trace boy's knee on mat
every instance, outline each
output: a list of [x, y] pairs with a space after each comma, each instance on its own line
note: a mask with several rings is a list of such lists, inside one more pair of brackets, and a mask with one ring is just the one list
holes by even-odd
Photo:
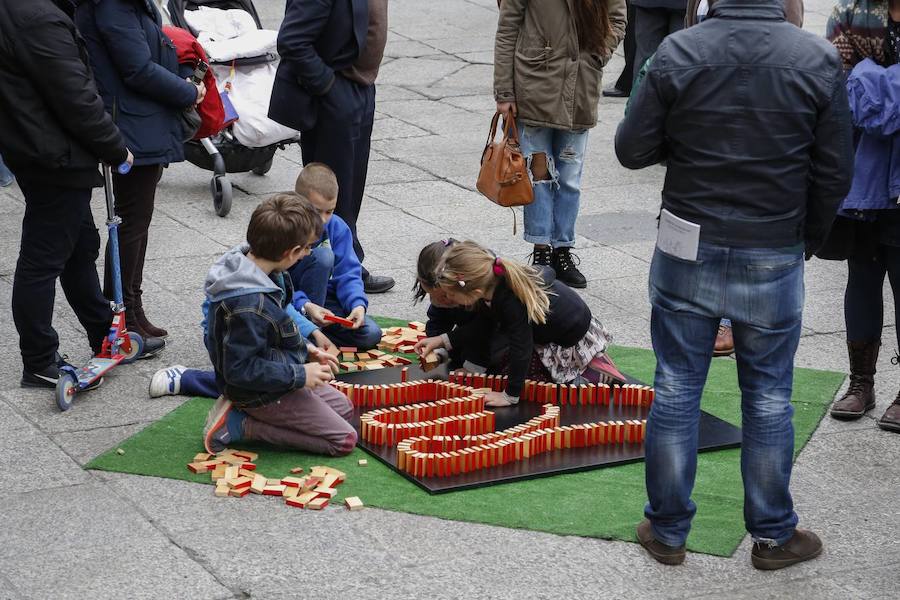
[[358, 437], [355, 430], [351, 430], [344, 438], [342, 441], [332, 447], [332, 456], [345, 456], [351, 453], [354, 449], [357, 443]]

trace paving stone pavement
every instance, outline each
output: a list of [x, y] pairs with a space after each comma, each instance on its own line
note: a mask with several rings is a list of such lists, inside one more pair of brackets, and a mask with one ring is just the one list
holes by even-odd
[[[198, 325], [202, 280], [209, 265], [220, 252], [241, 240], [252, 208], [270, 192], [291, 188], [301, 160], [296, 145], [278, 153], [269, 176], [236, 175], [234, 207], [227, 219], [214, 216], [207, 186], [209, 174], [187, 164], [171, 166], [160, 184], [146, 270], [145, 295], [150, 316], [172, 332], [163, 356], [117, 370], [98, 391], [82, 396], [69, 414], [58, 414], [50, 393], [18, 388], [20, 366], [10, 310], [0, 311], [0, 366], [5, 374], [0, 395], [0, 598], [275, 598], [308, 595], [320, 598], [731, 598], [895, 598], [900, 570], [898, 437], [877, 429], [871, 416], [854, 423], [824, 421], [796, 462], [793, 489], [802, 524], [821, 533], [827, 548], [821, 559], [777, 573], [759, 573], [750, 568], [748, 539], [730, 559], [691, 553], [682, 568], [665, 568], [648, 559], [636, 544], [504, 529], [370, 509], [352, 514], [336, 508], [313, 514], [259, 501], [221, 502], [206, 487], [168, 480], [84, 471], [82, 464], [177, 407], [185, 398], [149, 399], [145, 391], [151, 374], [165, 364], [207, 365]], [[529, 246], [512, 236], [510, 212], [491, 206], [474, 191], [474, 177], [491, 110], [492, 39], [496, 20], [496, 0], [390, 0], [390, 37], [380, 78], [369, 182], [360, 228], [370, 270], [397, 278], [395, 290], [372, 299], [371, 313], [423, 318], [423, 307], [410, 304], [415, 255], [423, 244], [449, 236], [482, 240], [507, 257], [525, 258]], [[615, 160], [611, 142], [625, 102], [603, 100], [600, 124], [591, 132], [577, 248], [590, 283], [583, 296], [623, 344], [650, 347], [646, 281], [663, 168], [627, 172]], [[804, 333], [796, 360], [798, 366], [845, 370], [842, 293], [846, 275], [843, 263], [807, 262]], [[16, 187], [0, 190], [0, 305], [8, 307], [24, 202]], [[889, 299], [885, 308], [885, 344], [877, 378], [879, 416], [900, 384], [900, 368], [890, 365], [896, 323]], [[86, 359], [85, 336], [59, 293], [55, 320], [66, 352], [75, 360]], [[826, 0], [807, 1], [806, 28], [821, 35], [830, 5]], [[278, 27], [284, 2], [256, 1], [266, 25]], [[604, 80], [613, 82], [624, 61], [616, 55]], [[99, 192], [94, 206], [98, 224], [104, 220]]]

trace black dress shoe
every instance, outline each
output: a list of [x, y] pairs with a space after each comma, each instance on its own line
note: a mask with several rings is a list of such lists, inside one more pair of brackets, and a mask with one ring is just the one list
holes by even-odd
[[365, 294], [378, 294], [387, 292], [394, 287], [395, 281], [393, 278], [385, 276], [377, 276], [369, 274], [363, 281]]
[[602, 90], [602, 94], [604, 97], [621, 98], [630, 97], [630, 91], [624, 91], [612, 86]]

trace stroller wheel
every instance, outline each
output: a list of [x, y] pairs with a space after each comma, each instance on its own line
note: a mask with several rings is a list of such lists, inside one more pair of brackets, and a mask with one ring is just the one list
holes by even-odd
[[253, 168], [252, 171], [255, 175], [262, 176], [266, 175], [272, 167], [273, 163], [273, 159], [270, 159], [264, 163]]
[[225, 176], [215, 176], [211, 181], [211, 189], [215, 211], [218, 216], [223, 217], [227, 216], [231, 210], [232, 198], [232, 187], [230, 182]]
[[62, 411], [66, 411], [70, 409], [72, 405], [78, 388], [77, 379], [73, 374], [65, 371], [60, 371], [57, 381], [55, 396], [58, 408]]

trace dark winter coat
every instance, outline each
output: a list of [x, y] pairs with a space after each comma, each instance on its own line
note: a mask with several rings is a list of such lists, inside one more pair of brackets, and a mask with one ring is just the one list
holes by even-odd
[[821, 38], [785, 22], [783, 0], [717, 0], [703, 23], [668, 36], [661, 44], [641, 85], [635, 90], [629, 111], [616, 134], [616, 154], [626, 168], [640, 168], [666, 161], [667, 169], [661, 205], [680, 217], [701, 225], [701, 241], [733, 247], [787, 247], [805, 241], [808, 253], [820, 248], [833, 222], [838, 205], [849, 189], [852, 175], [852, 130], [841, 62], [836, 50]]
[[163, 32], [160, 14], [152, 0], [84, 0], [77, 9], [76, 22], [86, 41], [100, 92], [107, 108], [115, 117], [135, 158], [135, 165], [164, 164], [183, 160], [183, 132], [179, 113], [193, 105], [197, 96], [196, 87], [178, 75], [178, 61], [174, 44]]
[[319, 102], [331, 102], [340, 105], [351, 92], [348, 88], [352, 83], [338, 73], [354, 65], [365, 47], [368, 27], [368, 0], [287, 0], [285, 17], [278, 34], [277, 50], [281, 58], [273, 88], [268, 116], [275, 121], [293, 129], [306, 131], [315, 127]]
[[75, 5], [65, 0], [0, 1], [0, 132], [0, 154], [18, 178], [39, 178], [62, 186], [93, 187], [103, 183], [97, 167], [100, 160], [117, 165], [125, 160], [127, 153], [123, 139], [104, 108], [92, 76], [85, 46], [72, 21]]

